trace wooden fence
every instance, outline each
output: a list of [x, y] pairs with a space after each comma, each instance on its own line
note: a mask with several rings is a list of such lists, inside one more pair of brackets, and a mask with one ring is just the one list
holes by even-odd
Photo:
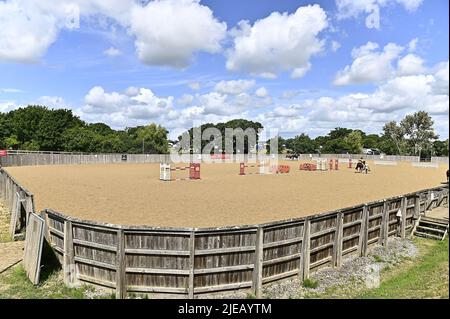
[[[448, 203], [448, 188], [438, 187], [339, 210], [301, 218], [265, 224], [208, 229], [129, 227], [79, 220], [48, 209], [41, 213], [48, 225], [46, 237], [54, 249], [65, 270], [66, 284], [73, 285], [84, 282], [114, 289], [119, 299], [133, 292], [164, 294], [177, 294], [192, 298], [198, 294], [240, 289], [251, 289], [259, 298], [263, 284], [294, 276], [308, 279], [310, 272], [325, 267], [340, 267], [344, 257], [354, 254], [365, 256], [370, 245], [386, 245], [388, 237], [395, 236], [405, 237], [411, 234], [415, 221], [421, 212]], [[398, 210], [402, 210], [402, 223], [396, 217]]]
[[[172, 156], [169, 154], [99, 154], [79, 153], [55, 152], [12, 151], [8, 149], [8, 156], [0, 158], [0, 166], [21, 166], [44, 165], [58, 165], [81, 164], [103, 164], [126, 163], [160, 163], [197, 161], [200, 154], [183, 155], [176, 160], [177, 156]], [[363, 158], [369, 160], [380, 160], [380, 155], [350, 154], [321, 154], [322, 158], [356, 159]], [[271, 156], [262, 154], [247, 154], [245, 155], [235, 155], [225, 162], [232, 162], [264, 160], [268, 161], [271, 160]], [[393, 161], [420, 162], [419, 156], [406, 156], [384, 155], [382, 160]], [[430, 160], [434, 163], [448, 163], [448, 157], [434, 157]], [[310, 160], [310, 154], [301, 154], [299, 160]], [[280, 154], [277, 159], [281, 160], [286, 158], [285, 154]], [[312, 154], [313, 158], [317, 158], [319, 154]], [[124, 159], [123, 155], [126, 155], [126, 159]]]
[[7, 172], [0, 167], [0, 198], [6, 206], [6, 207], [9, 212], [11, 217], [10, 234], [13, 239], [17, 235], [26, 227], [28, 214], [35, 211], [34, 200], [33, 194], [31, 193], [22, 186]]
[[[288, 277], [297, 276], [308, 278], [311, 272], [324, 267], [340, 267], [344, 258], [353, 254], [365, 256], [370, 245], [386, 245], [388, 237], [397, 236], [405, 237], [411, 234], [416, 220], [421, 212], [448, 203], [449, 188], [442, 186], [311, 216], [257, 225], [201, 229], [185, 228], [132, 227], [81, 220], [47, 209], [39, 213], [46, 221], [45, 237], [54, 250], [63, 267], [65, 281], [69, 286], [84, 282], [113, 289], [119, 299], [133, 292], [164, 294], [175, 294], [192, 298], [199, 294], [239, 289], [251, 289], [259, 298], [263, 285]], [[19, 202], [26, 217], [34, 209], [33, 195], [23, 188], [5, 171], [0, 168], [0, 196], [11, 211]], [[401, 224], [396, 217], [398, 210], [402, 211]]]

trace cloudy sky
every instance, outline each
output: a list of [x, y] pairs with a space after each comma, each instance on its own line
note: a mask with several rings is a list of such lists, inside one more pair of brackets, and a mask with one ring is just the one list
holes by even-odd
[[330, 0], [324, 1], [200, 0], [68, 0], [64, 1], [0, 0], [0, 111], [4, 112], [30, 103], [46, 105], [53, 108], [70, 108], [87, 122], [105, 122], [116, 129], [155, 122], [168, 128], [173, 138], [194, 122], [218, 122], [240, 117], [260, 121], [265, 127], [278, 129], [284, 137], [304, 132], [314, 137], [336, 127], [358, 128], [370, 133], [380, 133], [385, 121], [399, 120], [409, 113], [424, 109], [432, 114], [437, 132], [441, 138], [448, 138], [449, 88], [449, 41], [448, 0]]

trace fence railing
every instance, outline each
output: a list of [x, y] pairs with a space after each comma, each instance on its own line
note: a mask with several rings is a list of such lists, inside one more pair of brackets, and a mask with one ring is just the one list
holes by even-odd
[[10, 215], [10, 236], [13, 238], [23, 230], [26, 226], [28, 214], [35, 211], [34, 195], [27, 190], [22, 186], [7, 172], [0, 167], [0, 198], [6, 206], [6, 208]]
[[[7, 150], [7, 157], [0, 157], [0, 166], [21, 166], [44, 165], [94, 164], [134, 163], [169, 163], [175, 161], [181, 162], [192, 161], [200, 161], [201, 158], [211, 160], [211, 158], [207, 155], [198, 156], [198, 154], [184, 155], [175, 160], [176, 156], [169, 154], [99, 154], [55, 152], [17, 151]], [[420, 158], [416, 156], [376, 155], [354, 154], [320, 154], [321, 158], [356, 159], [363, 158], [367, 160], [404, 161], [408, 162], [420, 162]], [[269, 161], [274, 159], [269, 155], [253, 154], [249, 155], [235, 155], [222, 162], [235, 162], [251, 160], [264, 160]], [[298, 160], [308, 160], [319, 157], [319, 154], [301, 154]], [[435, 163], [448, 163], [448, 157], [434, 157], [430, 160]], [[286, 155], [280, 154], [277, 159], [282, 160], [286, 159]], [[218, 160], [211, 161], [218, 162]]]

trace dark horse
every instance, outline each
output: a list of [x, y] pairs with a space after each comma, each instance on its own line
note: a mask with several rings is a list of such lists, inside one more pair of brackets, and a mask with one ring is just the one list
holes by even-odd
[[355, 168], [356, 172], [363, 173], [361, 172], [365, 172], [367, 174], [370, 169], [368, 166], [365, 162], [366, 161], [362, 161], [358, 162]]

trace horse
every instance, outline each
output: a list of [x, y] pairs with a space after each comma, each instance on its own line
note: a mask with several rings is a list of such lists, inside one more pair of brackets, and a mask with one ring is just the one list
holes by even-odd
[[369, 170], [370, 172], [370, 167], [364, 162], [358, 162], [355, 168], [356, 172], [360, 172], [359, 173], [365, 172], [367, 174]]

